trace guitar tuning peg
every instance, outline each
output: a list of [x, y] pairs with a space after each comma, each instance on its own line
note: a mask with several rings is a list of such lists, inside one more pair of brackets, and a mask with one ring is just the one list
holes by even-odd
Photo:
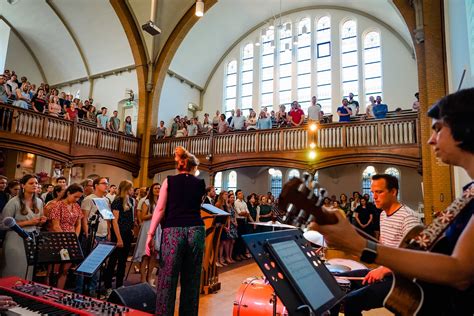
[[307, 186], [303, 183], [301, 183], [298, 187], [298, 191], [302, 193], [305, 191], [306, 187]]
[[288, 214], [293, 212], [295, 208], [295, 207], [296, 206], [291, 203], [289, 203], [287, 207], [287, 212]]
[[310, 182], [312, 179], [312, 175], [310, 173], [306, 172], [304, 172], [302, 176], [304, 181], [306, 182]]

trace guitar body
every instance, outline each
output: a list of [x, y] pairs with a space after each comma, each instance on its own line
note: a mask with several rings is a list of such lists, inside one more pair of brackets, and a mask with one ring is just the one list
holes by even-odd
[[[427, 316], [438, 315], [442, 316], [461, 315], [472, 316], [472, 309], [467, 306], [462, 306], [463, 303], [468, 302], [474, 307], [474, 301], [472, 301], [474, 288], [463, 292], [447, 286], [435, 285], [407, 278], [394, 272], [392, 287], [384, 302], [384, 306], [396, 315], [405, 316], [417, 315], [418, 316]], [[407, 234], [400, 244], [400, 248], [413, 248], [408, 242], [422, 231], [424, 226], [416, 226]], [[443, 253], [451, 252], [445, 247], [444, 240], [440, 238], [433, 247], [432, 252]]]

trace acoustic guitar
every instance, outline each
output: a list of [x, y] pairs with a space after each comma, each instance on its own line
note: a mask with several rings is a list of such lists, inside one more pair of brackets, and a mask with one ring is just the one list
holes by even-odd
[[[435, 285], [423, 282], [419, 282], [415, 279], [408, 279], [395, 272], [391, 290], [384, 301], [384, 306], [395, 314], [404, 316], [413, 315], [458, 315], [459, 303], [468, 302], [471, 297], [470, 304], [474, 304], [473, 287], [466, 291], [460, 291], [450, 287]], [[298, 227], [313, 220], [320, 225], [337, 224], [337, 218], [333, 211], [327, 210], [321, 206], [325, 194], [324, 190], [318, 188], [316, 184], [309, 175], [304, 180], [293, 178], [283, 186], [279, 201], [279, 209], [286, 212], [285, 221]], [[450, 253], [451, 250], [445, 249], [442, 239], [443, 234], [446, 229], [474, 197], [474, 184], [464, 192], [463, 197], [457, 199], [427, 227], [419, 226], [412, 229], [401, 242], [400, 247], [423, 251], [431, 251], [439, 253]], [[373, 239], [373, 237], [360, 230], [356, 230], [364, 237]], [[420, 262], [416, 264], [424, 264]]]

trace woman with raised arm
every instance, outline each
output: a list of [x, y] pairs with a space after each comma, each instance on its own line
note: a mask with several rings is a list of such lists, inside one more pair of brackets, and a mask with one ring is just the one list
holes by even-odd
[[200, 209], [202, 198], [205, 193], [205, 181], [194, 176], [199, 164], [198, 159], [182, 147], [176, 147], [175, 152], [176, 167], [178, 174], [174, 176], [169, 176], [163, 181], [159, 199], [152, 218], [147, 240], [146, 254], [151, 255], [157, 226], [161, 223], [162, 231], [162, 239], [160, 251], [160, 267], [157, 280], [157, 294], [156, 315], [174, 315], [177, 283], [179, 278], [181, 288], [179, 314], [189, 316], [198, 315], [200, 283], [205, 237], [205, 230], [203, 221], [200, 215]]

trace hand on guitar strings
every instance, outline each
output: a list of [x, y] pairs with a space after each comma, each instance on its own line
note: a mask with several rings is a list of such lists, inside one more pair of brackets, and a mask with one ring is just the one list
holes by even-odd
[[344, 216], [341, 212], [333, 212], [339, 221], [335, 224], [331, 225], [319, 225], [315, 222], [311, 222], [311, 224], [307, 227], [311, 230], [315, 230], [321, 233], [324, 237], [329, 246], [342, 250], [347, 253], [355, 255], [360, 256], [362, 251], [365, 247], [366, 241], [363, 237], [358, 234], [353, 226]]

